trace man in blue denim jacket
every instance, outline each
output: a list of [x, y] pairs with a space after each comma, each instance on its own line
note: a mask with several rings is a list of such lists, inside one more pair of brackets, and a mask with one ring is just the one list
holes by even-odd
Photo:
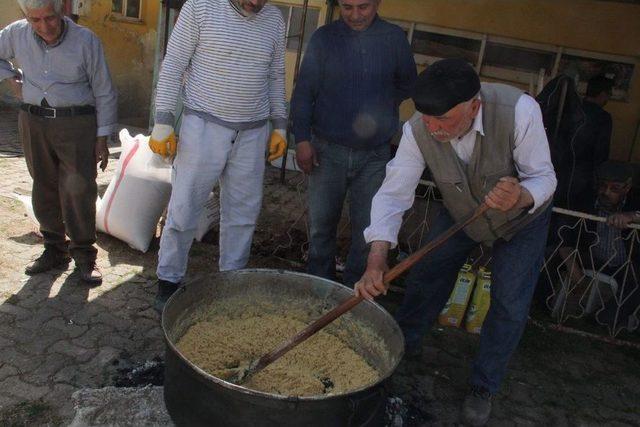
[[389, 159], [390, 141], [397, 131], [399, 124], [399, 104], [409, 96], [416, 77], [416, 67], [406, 35], [401, 28], [379, 18], [377, 12], [381, 0], [339, 0], [341, 19], [318, 29], [310, 40], [291, 102], [291, 110], [296, 146], [297, 163], [309, 177], [308, 197], [310, 238], [308, 273], [331, 279], [335, 277], [336, 234], [344, 200], [348, 193], [350, 205], [351, 243], [343, 277], [345, 284], [352, 285], [360, 278], [365, 269], [367, 249], [363, 236], [364, 228], [368, 225], [372, 198], [384, 179], [386, 163]]

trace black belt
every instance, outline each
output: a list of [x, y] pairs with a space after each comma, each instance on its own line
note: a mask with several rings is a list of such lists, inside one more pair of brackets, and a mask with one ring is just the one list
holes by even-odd
[[42, 117], [48, 118], [69, 117], [73, 116], [95, 114], [95, 107], [90, 105], [66, 107], [55, 108], [51, 107], [44, 107], [36, 105], [23, 103], [21, 105], [21, 109], [31, 114]]

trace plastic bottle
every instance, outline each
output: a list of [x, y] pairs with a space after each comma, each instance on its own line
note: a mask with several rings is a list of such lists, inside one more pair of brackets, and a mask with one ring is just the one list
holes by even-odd
[[471, 295], [476, 277], [472, 270], [471, 264], [465, 263], [458, 274], [455, 286], [445, 306], [441, 312], [438, 318], [439, 323], [444, 326], [450, 326], [459, 327], [463, 320], [465, 311]]
[[478, 277], [477, 281], [465, 320], [465, 327], [468, 332], [472, 333], [479, 334], [490, 305], [491, 272], [480, 266], [478, 273]]

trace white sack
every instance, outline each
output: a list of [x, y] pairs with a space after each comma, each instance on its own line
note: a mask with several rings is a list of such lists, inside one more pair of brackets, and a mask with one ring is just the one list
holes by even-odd
[[13, 192], [11, 195], [12, 198], [21, 202], [25, 208], [25, 212], [28, 218], [31, 219], [36, 226], [39, 227], [39, 222], [35, 216], [32, 201], [32, 197], [29, 195], [21, 194]]
[[[27, 217], [32, 220], [37, 230], [40, 225], [35, 215], [33, 207], [32, 199], [31, 195], [20, 194], [15, 192], [14, 191], [11, 195], [12, 198], [19, 201], [23, 204], [25, 211]], [[98, 212], [100, 208], [101, 200], [99, 195], [96, 200], [96, 212]]]
[[[287, 159], [285, 169], [290, 170], [297, 171], [301, 171], [297, 164], [296, 159], [296, 153], [295, 149], [289, 149], [287, 153]], [[274, 160], [269, 163], [276, 168], [281, 168], [283, 157]]]
[[123, 129], [119, 135], [123, 150], [119, 159], [115, 173], [102, 199], [101, 206], [97, 213], [97, 229], [113, 236], [129, 244], [132, 248], [146, 252], [155, 233], [159, 219], [168, 203], [171, 191], [171, 166], [165, 162], [151, 151], [148, 145], [148, 136], [138, 135], [134, 138], [129, 133], [127, 129]]

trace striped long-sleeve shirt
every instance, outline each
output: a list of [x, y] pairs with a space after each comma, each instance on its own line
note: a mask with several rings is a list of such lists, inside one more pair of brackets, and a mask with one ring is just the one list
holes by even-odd
[[268, 3], [258, 14], [248, 17], [243, 16], [232, 7], [228, 0], [187, 0], [182, 7], [178, 20], [171, 35], [157, 86], [155, 123], [173, 125], [177, 99], [181, 91], [186, 112], [191, 112], [234, 129], [246, 129], [260, 126], [271, 118], [274, 128], [284, 128], [286, 124], [286, 111], [284, 85], [285, 23], [279, 10]]

